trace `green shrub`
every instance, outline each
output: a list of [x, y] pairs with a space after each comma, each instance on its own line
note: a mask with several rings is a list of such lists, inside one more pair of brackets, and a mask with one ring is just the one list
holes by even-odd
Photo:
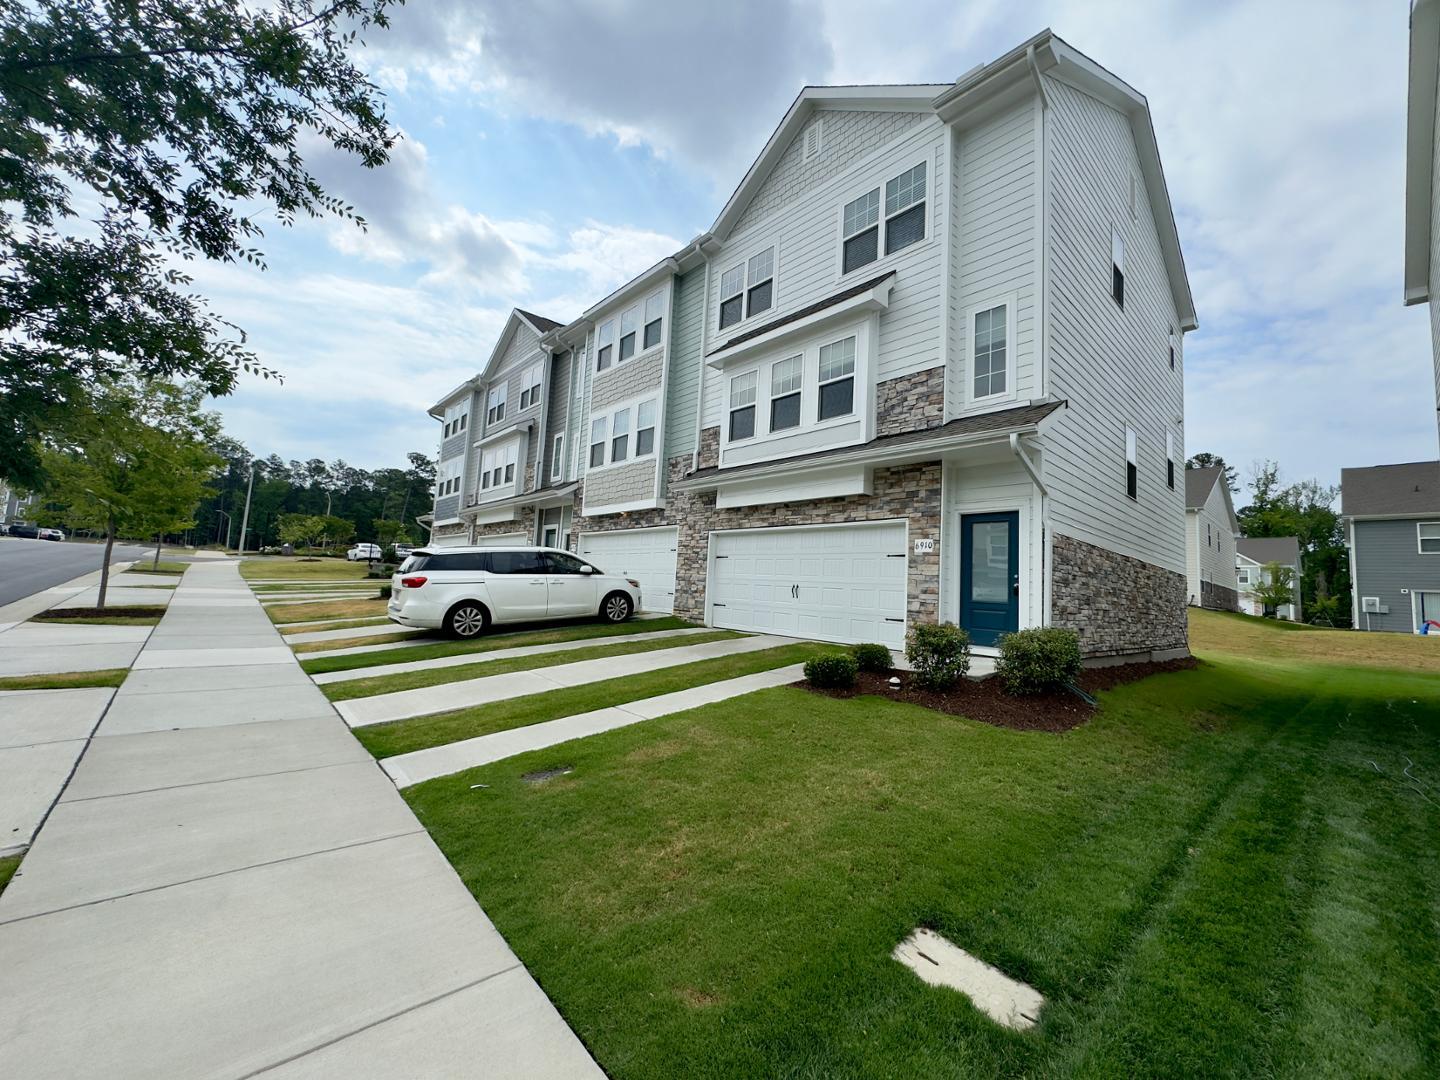
[[388, 600], [392, 595], [392, 584], [388, 582], [379, 586], [379, 598]]
[[1078, 635], [1073, 631], [1056, 627], [1035, 627], [1004, 635], [999, 642], [1000, 655], [995, 669], [1007, 691], [1013, 694], [1035, 694], [1060, 689], [1074, 680], [1081, 667], [1081, 656]]
[[825, 689], [846, 689], [854, 686], [858, 669], [855, 658], [845, 654], [829, 654], [808, 660], [804, 665], [804, 675], [813, 687]]
[[968, 671], [970, 664], [970, 637], [965, 631], [950, 623], [916, 625], [911, 628], [904, 654], [914, 670], [916, 683], [926, 689], [942, 691], [952, 688]]
[[882, 644], [872, 643], [866, 643], [853, 646], [852, 651], [859, 671], [879, 673], [887, 673], [893, 669], [893, 660], [889, 648]]

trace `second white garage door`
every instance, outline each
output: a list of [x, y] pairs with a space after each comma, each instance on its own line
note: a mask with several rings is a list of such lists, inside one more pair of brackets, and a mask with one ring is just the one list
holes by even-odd
[[529, 542], [523, 533], [500, 534], [482, 535], [476, 538], [474, 546], [483, 548], [502, 547], [514, 547], [527, 546]]
[[894, 649], [903, 648], [907, 602], [906, 524], [902, 521], [860, 525], [739, 530], [711, 533], [712, 565], [708, 591], [714, 626], [849, 643], [880, 642]]
[[674, 607], [678, 530], [675, 526], [581, 534], [579, 553], [609, 574], [623, 574], [640, 582], [643, 611], [672, 614]]

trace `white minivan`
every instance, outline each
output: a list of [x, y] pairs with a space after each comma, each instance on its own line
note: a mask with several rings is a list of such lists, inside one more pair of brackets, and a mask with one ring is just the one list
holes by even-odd
[[564, 550], [539, 547], [449, 547], [435, 550], [419, 549], [412, 553], [393, 575], [388, 619], [406, 627], [443, 630], [458, 638], [474, 638], [494, 624], [588, 617], [619, 624], [639, 610], [641, 599], [639, 581], [604, 573], [600, 568]]

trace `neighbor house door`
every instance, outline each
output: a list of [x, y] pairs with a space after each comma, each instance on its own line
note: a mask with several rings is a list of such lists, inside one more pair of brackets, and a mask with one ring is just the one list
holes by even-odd
[[1002, 634], [1018, 629], [1019, 607], [1018, 512], [964, 514], [961, 519], [961, 624], [976, 645], [993, 646]]

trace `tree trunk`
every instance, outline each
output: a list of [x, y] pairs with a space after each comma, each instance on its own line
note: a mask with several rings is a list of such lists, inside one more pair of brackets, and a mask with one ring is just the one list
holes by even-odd
[[157, 539], [153, 564], [152, 569], [158, 571], [158, 567], [160, 559], [161, 549], [163, 534], [157, 534]]
[[107, 520], [107, 531], [105, 547], [101, 570], [97, 608], [101, 609], [105, 608], [109, 578], [109, 571], [115, 537], [116, 521], [112, 513]]

